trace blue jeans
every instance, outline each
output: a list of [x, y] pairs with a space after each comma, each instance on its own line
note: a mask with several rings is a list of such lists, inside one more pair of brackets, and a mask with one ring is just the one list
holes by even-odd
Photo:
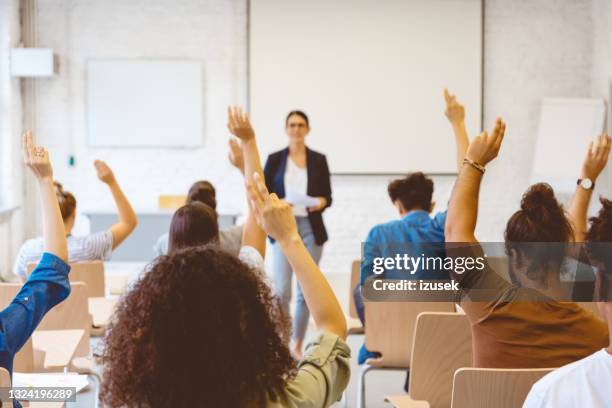
[[[274, 293], [281, 301], [282, 306], [285, 312], [289, 315], [289, 305], [292, 294], [292, 282], [293, 272], [289, 263], [278, 244], [274, 243], [272, 246], [272, 266], [274, 286]], [[308, 326], [310, 314], [304, 299], [299, 282], [297, 288], [297, 302], [293, 324], [293, 339], [299, 341], [303, 341]], [[317, 244], [308, 218], [306, 217], [296, 217], [298, 231], [305, 245], [313, 259], [318, 264], [322, 255], [323, 246]]]

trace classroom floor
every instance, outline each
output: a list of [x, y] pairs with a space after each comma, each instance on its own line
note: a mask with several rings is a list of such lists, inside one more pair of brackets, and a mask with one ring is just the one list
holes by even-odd
[[[371, 408], [387, 408], [391, 406], [384, 402], [384, 396], [402, 394], [405, 377], [405, 372], [392, 372], [372, 371], [367, 374], [366, 381], [366, 407]], [[355, 407], [355, 400], [357, 389], [357, 379], [361, 370], [357, 364], [356, 359], [357, 353], [363, 341], [363, 335], [349, 337], [348, 343], [352, 351], [351, 366], [351, 379], [348, 389], [348, 407]], [[105, 272], [110, 275], [121, 276], [127, 276], [129, 282], [134, 281], [142, 269], [143, 265], [139, 264], [115, 263], [108, 263]], [[349, 275], [334, 274], [327, 277], [341, 304], [346, 307], [348, 303], [349, 291]], [[89, 387], [78, 394], [76, 402], [67, 404], [67, 408], [90, 408], [95, 406], [95, 392], [92, 382]], [[100, 344], [100, 338], [92, 338], [91, 343], [92, 351]], [[312, 321], [309, 330], [309, 335], [314, 332]], [[341, 407], [341, 404], [337, 404], [333, 407]]]

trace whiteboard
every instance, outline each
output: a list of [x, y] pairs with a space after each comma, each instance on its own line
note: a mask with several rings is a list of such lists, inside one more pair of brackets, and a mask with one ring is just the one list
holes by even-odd
[[552, 185], [554, 189], [560, 192], [574, 192], [580, 172], [581, 166], [586, 155], [589, 141], [593, 140], [603, 132], [605, 123], [606, 105], [604, 99], [591, 99], [543, 98], [541, 105], [540, 116], [532, 170], [531, 182], [547, 182]]
[[201, 63], [196, 61], [158, 60], [90, 60], [87, 64], [87, 125], [89, 145], [93, 147], [187, 147], [201, 145], [203, 140], [203, 88]]
[[394, 174], [417, 170], [433, 173], [456, 173], [454, 136], [444, 113], [443, 88], [448, 87], [466, 107], [468, 131], [472, 134], [480, 131], [482, 79], [482, 19], [481, 0], [251, 0], [250, 5], [249, 59], [250, 111], [264, 154], [285, 147], [287, 143], [284, 127], [285, 114], [294, 109], [302, 109], [310, 116], [311, 132], [307, 139], [308, 146], [326, 154], [332, 173]]

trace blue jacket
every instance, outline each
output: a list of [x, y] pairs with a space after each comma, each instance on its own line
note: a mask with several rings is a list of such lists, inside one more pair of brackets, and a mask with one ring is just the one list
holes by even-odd
[[[70, 266], [54, 255], [49, 253], [44, 253], [39, 263], [19, 292], [9, 305], [0, 312], [0, 366], [7, 369], [12, 377], [14, 356], [28, 340], [47, 312], [53, 307], [68, 297], [70, 290], [70, 285], [68, 277]], [[15, 399], [14, 406], [19, 407], [21, 406]]]
[[[322, 246], [328, 239], [327, 232], [323, 222], [322, 213], [327, 207], [331, 206], [332, 200], [330, 173], [325, 155], [307, 148], [306, 149], [307, 183], [307, 195], [317, 197], [325, 197], [327, 201], [327, 206], [319, 211], [307, 213], [312, 228], [316, 243]], [[289, 151], [290, 149], [286, 148], [269, 155], [266, 162], [264, 170], [266, 185], [269, 191], [276, 193], [279, 198], [285, 198], [285, 192], [284, 179]]]

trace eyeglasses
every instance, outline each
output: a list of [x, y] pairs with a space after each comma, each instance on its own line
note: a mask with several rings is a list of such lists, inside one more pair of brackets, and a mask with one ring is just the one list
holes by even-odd
[[302, 123], [291, 123], [287, 125], [289, 126], [287, 127], [292, 128], [306, 128], [307, 126], [306, 124]]

